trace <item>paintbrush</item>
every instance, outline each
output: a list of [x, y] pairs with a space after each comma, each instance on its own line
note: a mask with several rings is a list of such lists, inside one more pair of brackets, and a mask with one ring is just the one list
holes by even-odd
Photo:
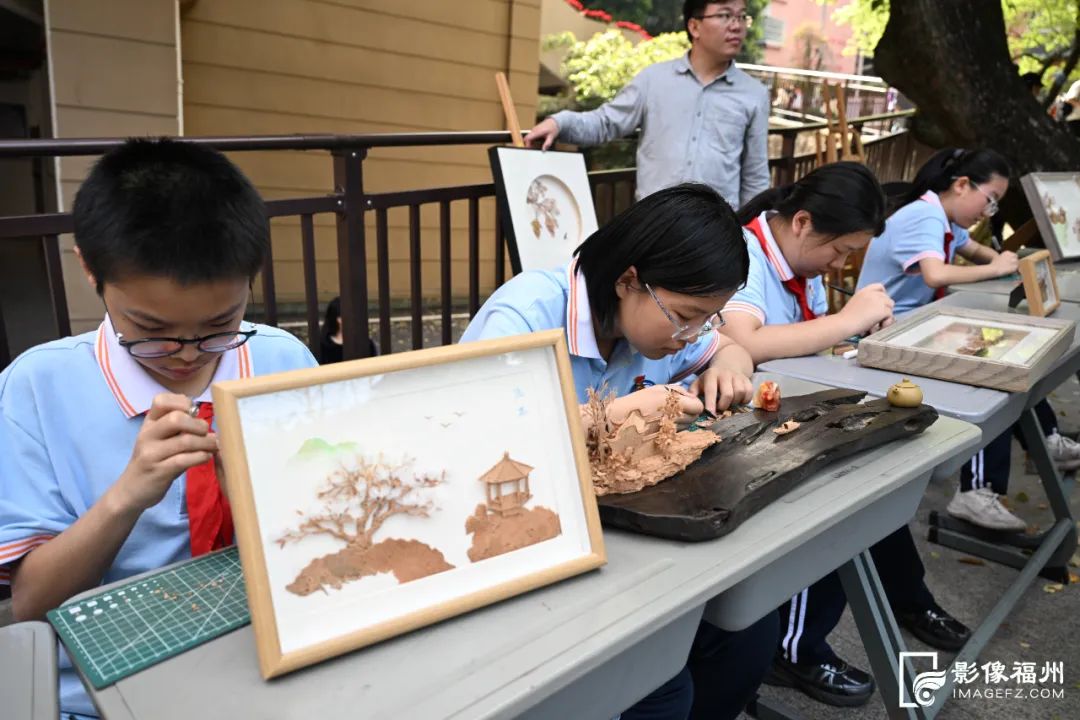
[[831, 284], [827, 284], [827, 287], [833, 290], [841, 293], [847, 296], [854, 296], [854, 291], [835, 285]]

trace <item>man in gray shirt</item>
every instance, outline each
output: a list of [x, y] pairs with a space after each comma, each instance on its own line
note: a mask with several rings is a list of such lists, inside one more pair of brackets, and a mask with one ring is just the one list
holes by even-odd
[[707, 1], [687, 0], [684, 4], [684, 22], [693, 46], [685, 57], [644, 68], [613, 100], [591, 112], [562, 111], [542, 121], [527, 134], [526, 143], [541, 143], [545, 150], [557, 140], [580, 145], [597, 145], [632, 134], [639, 126], [642, 132], [637, 153], [637, 198], [688, 180], [713, 186], [736, 209], [770, 185], [767, 157], [769, 94], [764, 86], [736, 67], [733, 61], [742, 46], [750, 21], [744, 0]]

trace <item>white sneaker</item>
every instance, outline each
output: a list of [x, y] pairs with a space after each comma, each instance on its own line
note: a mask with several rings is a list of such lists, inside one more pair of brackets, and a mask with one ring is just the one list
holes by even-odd
[[1061, 435], [1055, 430], [1051, 435], [1047, 436], [1046, 440], [1050, 455], [1060, 470], [1065, 471], [1072, 471], [1080, 469], [1080, 443]]
[[987, 529], [1011, 532], [1023, 532], [1027, 526], [1026, 522], [1008, 511], [1001, 503], [996, 493], [990, 488], [980, 488], [966, 492], [958, 492], [947, 506], [947, 514]]

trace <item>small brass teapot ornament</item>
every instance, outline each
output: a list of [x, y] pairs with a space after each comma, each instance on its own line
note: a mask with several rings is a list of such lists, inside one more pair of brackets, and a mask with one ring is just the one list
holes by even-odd
[[887, 395], [887, 399], [890, 404], [895, 407], [912, 408], [918, 407], [922, 404], [923, 398], [923, 393], [920, 387], [905, 377], [901, 382], [893, 385], [888, 389]]

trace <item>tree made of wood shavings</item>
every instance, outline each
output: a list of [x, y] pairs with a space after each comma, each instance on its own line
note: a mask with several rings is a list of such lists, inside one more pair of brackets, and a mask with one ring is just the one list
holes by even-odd
[[548, 187], [538, 177], [528, 186], [526, 201], [529, 206], [533, 208], [534, 216], [532, 223], [532, 228], [536, 237], [540, 236], [541, 219], [549, 234], [553, 236], [558, 228], [558, 217], [560, 213], [555, 198], [547, 197]]
[[406, 457], [399, 463], [389, 462], [380, 454], [374, 462], [358, 455], [354, 464], [344, 464], [328, 476], [315, 496], [323, 508], [314, 513], [296, 512], [302, 519], [298, 526], [282, 534], [276, 541], [280, 548], [315, 536], [328, 536], [344, 542], [345, 548], [339, 552], [314, 559], [286, 589], [303, 596], [327, 586], [338, 588], [345, 582], [381, 572], [393, 572], [400, 583], [452, 568], [439, 551], [415, 540], [388, 539], [377, 543], [373, 539], [388, 519], [397, 516], [429, 517], [435, 506], [431, 500], [423, 497], [424, 491], [430, 490], [445, 482], [445, 471], [436, 475], [412, 472], [413, 461]]

